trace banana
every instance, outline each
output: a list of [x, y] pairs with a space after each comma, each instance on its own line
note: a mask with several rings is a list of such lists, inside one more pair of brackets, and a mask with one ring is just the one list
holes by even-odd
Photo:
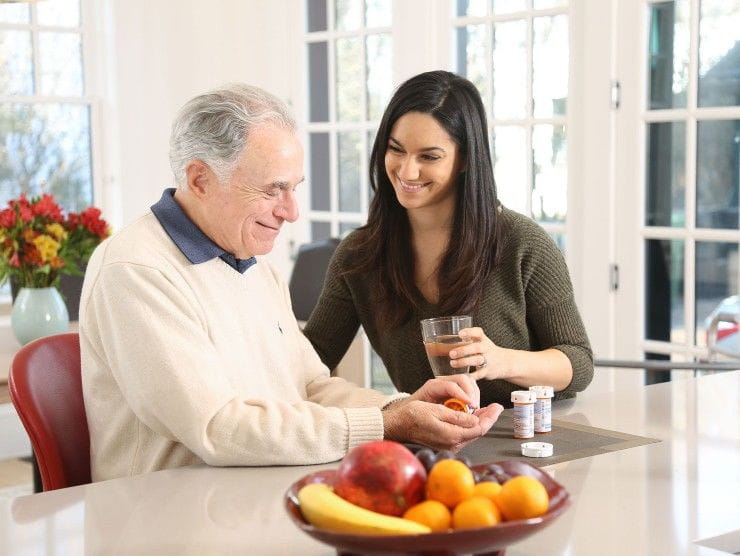
[[336, 532], [371, 535], [400, 535], [430, 533], [431, 529], [424, 525], [406, 519], [390, 516], [369, 510], [348, 502], [339, 496], [326, 484], [313, 483], [302, 487], [298, 493], [300, 508], [304, 516], [312, 525]]

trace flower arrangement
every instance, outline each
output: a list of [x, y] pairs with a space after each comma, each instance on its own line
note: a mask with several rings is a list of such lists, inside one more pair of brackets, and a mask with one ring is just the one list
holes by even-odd
[[82, 275], [79, 264], [86, 262], [97, 245], [110, 234], [110, 227], [101, 217], [101, 211], [92, 206], [79, 213], [69, 213], [66, 217], [52, 195], [46, 194], [29, 199], [23, 194], [19, 198], [9, 201], [7, 207], [0, 211], [0, 284], [10, 279], [19, 287], [56, 287], [61, 274]]

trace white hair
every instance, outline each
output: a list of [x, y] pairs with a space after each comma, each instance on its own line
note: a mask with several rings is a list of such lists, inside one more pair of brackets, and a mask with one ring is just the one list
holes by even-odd
[[213, 170], [219, 180], [224, 181], [230, 176], [252, 130], [257, 125], [268, 122], [292, 130], [296, 129], [295, 120], [285, 103], [275, 96], [260, 88], [243, 84], [230, 84], [191, 99], [179, 111], [173, 123], [170, 140], [170, 163], [177, 186], [184, 185], [187, 165], [193, 160], [202, 160]]

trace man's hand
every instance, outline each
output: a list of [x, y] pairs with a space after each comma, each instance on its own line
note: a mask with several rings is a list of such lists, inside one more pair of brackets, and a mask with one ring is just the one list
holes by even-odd
[[472, 414], [452, 410], [440, 404], [416, 399], [413, 396], [392, 404], [383, 411], [385, 438], [402, 442], [411, 442], [429, 446], [435, 449], [446, 449], [457, 451], [470, 442], [484, 435], [493, 425], [503, 410], [502, 406], [495, 404], [477, 410]]

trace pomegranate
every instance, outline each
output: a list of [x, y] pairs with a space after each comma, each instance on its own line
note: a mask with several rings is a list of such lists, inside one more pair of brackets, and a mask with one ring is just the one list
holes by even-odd
[[373, 441], [355, 447], [343, 458], [335, 477], [334, 492], [346, 500], [359, 506], [381, 513], [394, 516], [401, 516], [407, 509], [423, 500], [425, 495], [426, 471], [421, 463], [410, 450], [401, 444], [391, 441]]

